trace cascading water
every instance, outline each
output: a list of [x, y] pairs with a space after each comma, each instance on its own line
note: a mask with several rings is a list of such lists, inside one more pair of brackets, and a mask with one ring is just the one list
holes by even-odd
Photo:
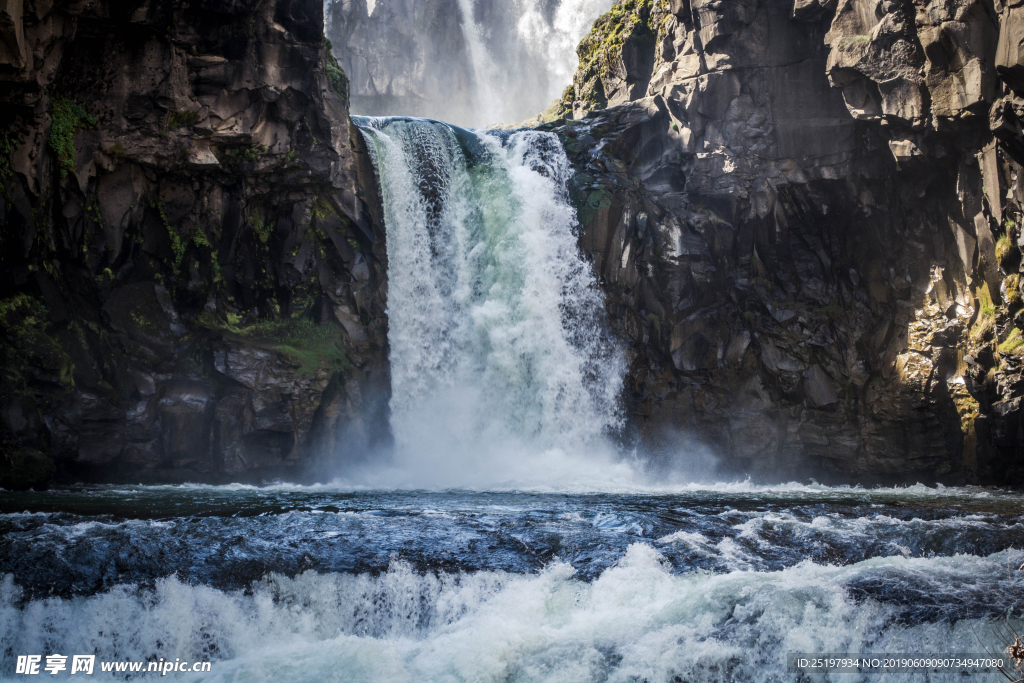
[[[552, 3], [541, 0], [513, 0], [508, 7], [514, 18], [513, 44], [518, 54], [510, 55], [497, 54], [488, 47], [490, 30], [480, 21], [474, 0], [458, 0], [463, 30], [476, 86], [477, 111], [474, 118], [477, 124], [511, 123], [539, 113], [553, 100], [561, 97], [563, 85], [571, 82], [577, 65], [576, 46], [599, 15], [609, 9], [612, 3], [607, 0], [564, 0], [557, 2], [553, 14], [548, 9]], [[518, 67], [511, 69], [498, 65], [509, 63], [509, 56]], [[524, 66], [529, 75], [523, 73]]]
[[468, 126], [515, 123], [537, 116], [564, 93], [578, 65], [576, 47], [597, 18], [612, 7], [614, 0], [372, 0], [327, 0], [325, 4], [329, 33], [339, 62], [351, 80], [351, 113], [378, 115], [398, 113], [430, 117]]
[[624, 367], [620, 352], [605, 328], [602, 295], [576, 244], [576, 215], [567, 197], [567, 182], [572, 169], [555, 135], [526, 130], [509, 134], [480, 134], [437, 122], [419, 119], [356, 119], [369, 144], [379, 177], [387, 230], [389, 269], [388, 308], [392, 374], [392, 422], [399, 466], [415, 483], [477, 485], [549, 479], [560, 466], [578, 479], [600, 471], [621, 474], [607, 461], [607, 436], [621, 425], [618, 403]]

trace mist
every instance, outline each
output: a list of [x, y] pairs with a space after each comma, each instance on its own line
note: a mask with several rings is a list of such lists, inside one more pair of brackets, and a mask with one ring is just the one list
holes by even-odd
[[575, 47], [589, 31], [595, 19], [611, 8], [614, 0], [448, 0], [438, 3], [421, 3], [414, 0], [340, 0], [326, 4], [327, 30], [337, 58], [350, 80], [352, 114], [361, 115], [402, 115], [432, 118], [468, 127], [518, 123], [542, 113], [570, 85], [578, 62]]

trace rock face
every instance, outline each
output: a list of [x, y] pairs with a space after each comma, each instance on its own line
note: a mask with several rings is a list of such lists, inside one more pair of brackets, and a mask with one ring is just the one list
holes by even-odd
[[[606, 288], [609, 318], [631, 352], [628, 404], [639, 440], [657, 451], [704, 439], [737, 471], [777, 478], [816, 476], [832, 480], [1023, 484], [1021, 248], [1024, 87], [1024, 8], [969, 0], [620, 0], [579, 46], [580, 69], [557, 110], [566, 118], [544, 126], [560, 134], [577, 170], [573, 190], [583, 228], [579, 239]], [[40, 486], [51, 480], [242, 481], [330, 472], [331, 460], [360, 457], [387, 435], [386, 253], [372, 166], [347, 117], [349, 82], [323, 39], [321, 3], [313, 0], [220, 0], [203, 3], [145, 0], [123, 3], [15, 0], [0, 5], [0, 366], [0, 488]], [[371, 60], [373, 33], [363, 39], [365, 65], [350, 64], [358, 97], [401, 96], [403, 77], [438, 61], [411, 43], [382, 91]], [[349, 38], [372, 16], [364, 0], [344, 0], [331, 25]], [[468, 73], [465, 61], [449, 65], [450, 88], [459, 88]], [[458, 54], [468, 47], [440, 29], [435, 37]], [[398, 4], [376, 0], [375, 12]]]
[[547, 125], [561, 135], [577, 167], [576, 194], [584, 229], [580, 241], [606, 285], [610, 318], [631, 346], [631, 404], [643, 437], [653, 444], [686, 433], [710, 442], [737, 470], [777, 477], [813, 475], [832, 479], [1024, 483], [1024, 441], [1020, 408], [1024, 386], [1020, 279], [1024, 92], [1021, 8], [977, 1], [761, 0], [621, 0], [580, 46], [581, 68], [560, 109], [576, 119]]
[[0, 488], [42, 485], [55, 473], [58, 478], [146, 481], [236, 481], [300, 475], [318, 467], [314, 453], [343, 458], [387, 433], [388, 374], [384, 306], [385, 253], [371, 166], [347, 118], [347, 81], [327, 49], [319, 0], [226, 0], [198, 3], [146, 0], [124, 3], [13, 0], [0, 9], [0, 306], [3, 378], [0, 382]]

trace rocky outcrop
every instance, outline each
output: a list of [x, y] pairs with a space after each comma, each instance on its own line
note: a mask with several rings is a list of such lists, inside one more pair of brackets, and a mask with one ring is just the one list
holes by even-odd
[[347, 82], [324, 40], [322, 4], [314, 0], [247, 0], [189, 3], [154, 0], [114, 3], [14, 0], [0, 9], [0, 305], [3, 377], [0, 386], [0, 487], [43, 485], [50, 477], [134, 481], [240, 481], [299, 475], [354, 451], [387, 434], [388, 374], [384, 309], [385, 252], [370, 163], [347, 119]]
[[578, 170], [575, 192], [584, 229], [580, 240], [606, 285], [610, 318], [631, 346], [630, 403], [642, 436], [653, 444], [683, 432], [710, 442], [735, 469], [774, 478], [810, 474], [832, 480], [1024, 483], [1020, 264], [1022, 110], [1017, 7], [976, 1], [745, 0], [741, 2], [621, 0], [580, 47], [581, 69], [560, 108], [577, 119], [548, 125], [562, 136]]

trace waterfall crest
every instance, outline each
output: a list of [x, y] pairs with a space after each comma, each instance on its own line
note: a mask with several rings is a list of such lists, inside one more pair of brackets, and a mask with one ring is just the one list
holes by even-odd
[[425, 119], [353, 117], [366, 137], [379, 177], [384, 206], [389, 264], [388, 310], [392, 376], [392, 427], [401, 466], [458, 473], [461, 484], [466, 476], [518, 476], [527, 456], [541, 458], [546, 469], [554, 459], [578, 456], [590, 463], [595, 452], [608, 451], [606, 437], [622, 425], [618, 402], [624, 370], [624, 357], [605, 326], [602, 294], [576, 243], [576, 217], [565, 189], [572, 170], [556, 135], [532, 131], [481, 134]]

